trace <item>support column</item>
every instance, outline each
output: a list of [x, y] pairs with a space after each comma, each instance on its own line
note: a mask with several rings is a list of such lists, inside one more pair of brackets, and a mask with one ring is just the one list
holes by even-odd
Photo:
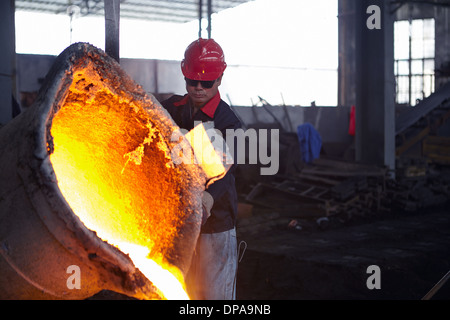
[[[353, 0], [355, 4], [355, 18], [356, 22], [355, 33], [356, 68], [356, 134], [355, 138], [356, 160], [369, 164], [384, 165], [391, 169], [395, 169], [395, 89], [393, 43], [393, 16], [390, 12], [389, 0]], [[377, 18], [373, 12], [366, 12], [373, 4], [380, 9], [378, 19], [380, 19], [379, 28], [370, 29], [368, 25], [375, 21], [370, 18]]]
[[436, 71], [435, 80], [435, 91], [442, 86], [448, 81], [450, 81], [450, 40], [448, 35], [450, 34], [450, 7], [434, 7], [435, 17], [435, 67]]
[[119, 36], [120, 26], [120, 0], [104, 0], [105, 22], [105, 51], [109, 56], [113, 57], [116, 61], [120, 62], [119, 44], [120, 34]]
[[15, 0], [7, 0], [5, 1], [0, 1], [0, 39], [1, 43], [0, 58], [0, 125], [4, 125], [12, 119], [13, 115], [12, 103], [13, 95], [15, 96], [15, 92], [16, 87], [14, 83], [15, 81], [15, 31], [14, 19], [15, 11]]
[[208, 25], [207, 29], [208, 35], [208, 39], [211, 39], [212, 26], [212, 22], [211, 18], [212, 14], [212, 0], [208, 0], [207, 5], [207, 13]]
[[199, 25], [198, 38], [201, 38], [202, 36], [202, 21], [203, 15], [202, 17], [203, 4], [202, 0], [199, 0], [198, 9], [198, 17]]
[[355, 0], [338, 0], [338, 29], [339, 27], [338, 38], [339, 64], [338, 69], [338, 106], [345, 106], [349, 107], [356, 104], [355, 89], [356, 82], [355, 79], [356, 74], [355, 57]]

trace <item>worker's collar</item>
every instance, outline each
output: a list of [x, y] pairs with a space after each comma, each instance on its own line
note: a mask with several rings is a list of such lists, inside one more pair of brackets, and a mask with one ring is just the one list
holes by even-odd
[[[200, 110], [204, 113], [211, 118], [213, 118], [216, 110], [221, 100], [221, 99], [220, 95], [219, 90], [216, 95], [207, 102]], [[189, 101], [189, 96], [186, 94], [181, 100], [174, 103], [175, 107], [176, 106], [186, 105]]]

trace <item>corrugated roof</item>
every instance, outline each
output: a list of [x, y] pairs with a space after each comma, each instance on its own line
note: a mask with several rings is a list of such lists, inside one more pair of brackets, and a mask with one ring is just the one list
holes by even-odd
[[[120, 0], [120, 17], [125, 18], [182, 23], [198, 19], [199, 13], [199, 0]], [[104, 16], [104, 0], [15, 0], [16, 10], [29, 11], [34, 11], [58, 14], [67, 14], [71, 10], [79, 11], [80, 16], [97, 15]], [[253, 0], [212, 0], [212, 13], [216, 13], [229, 8], [231, 8]], [[202, 0], [202, 17], [207, 18], [207, 0]]]

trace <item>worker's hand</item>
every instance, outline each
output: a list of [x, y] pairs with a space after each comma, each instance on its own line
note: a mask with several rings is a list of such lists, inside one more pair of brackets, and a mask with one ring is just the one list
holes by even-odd
[[203, 191], [202, 200], [202, 211], [203, 215], [202, 220], [202, 225], [204, 225], [211, 214], [211, 210], [214, 203], [214, 200], [210, 193], [206, 192], [208, 191]]

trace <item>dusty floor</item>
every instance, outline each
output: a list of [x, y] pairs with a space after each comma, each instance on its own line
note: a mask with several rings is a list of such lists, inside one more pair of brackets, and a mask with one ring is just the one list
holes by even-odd
[[[352, 219], [344, 223], [331, 220], [327, 228], [322, 229], [312, 220], [299, 220], [299, 228], [289, 228], [290, 217], [263, 209], [253, 208], [252, 215], [238, 221], [238, 241], [245, 241], [247, 246], [239, 266], [237, 281], [237, 300], [421, 300], [450, 269], [450, 206], [448, 205], [413, 212], [401, 213]], [[368, 289], [366, 283], [371, 274], [367, 273], [367, 268], [372, 265], [377, 265], [380, 269], [380, 289]], [[432, 300], [450, 300], [450, 279], [433, 295]], [[104, 300], [129, 299], [128, 297], [106, 291], [93, 296], [92, 300]], [[244, 247], [242, 243], [241, 253]]]
[[[290, 300], [294, 299], [319, 300], [351, 299], [362, 300], [390, 300], [394, 299], [419, 300], [450, 270], [450, 209], [449, 204], [435, 208], [429, 208], [415, 212], [400, 213], [354, 219], [345, 223], [332, 223], [325, 229], [320, 229], [314, 221], [299, 221], [299, 228], [289, 228], [288, 224], [292, 219], [279, 213], [254, 208], [251, 215], [238, 221], [238, 241], [246, 241], [247, 248], [239, 265], [237, 284], [237, 299], [259, 299]], [[377, 265], [380, 269], [380, 289], [368, 289], [366, 281], [372, 274], [367, 273], [367, 268], [372, 265]], [[450, 299], [450, 280], [431, 299]]]

